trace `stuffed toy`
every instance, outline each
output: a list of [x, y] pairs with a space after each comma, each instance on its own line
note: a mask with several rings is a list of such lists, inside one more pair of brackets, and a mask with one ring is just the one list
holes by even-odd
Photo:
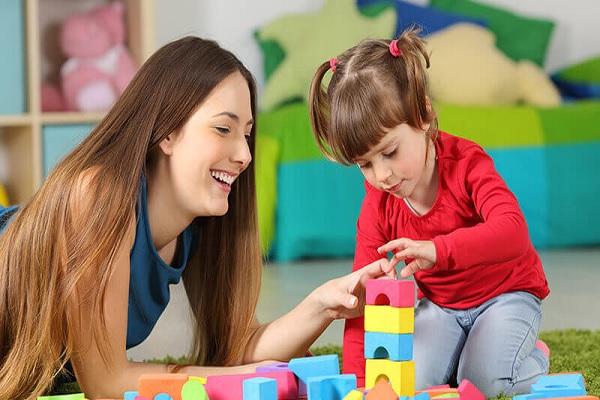
[[434, 100], [448, 103], [478, 105], [506, 105], [522, 103], [543, 107], [556, 106], [560, 104], [560, 94], [544, 71], [535, 64], [527, 60], [516, 62], [510, 59], [495, 47], [495, 37], [489, 30], [477, 25], [466, 23], [459, 23], [430, 35], [426, 38], [432, 66], [428, 69], [430, 92]]
[[66, 111], [66, 107], [63, 95], [59, 87], [51, 82], [43, 82], [41, 88], [42, 110], [44, 112], [57, 112]]
[[62, 27], [60, 40], [61, 48], [68, 58], [61, 68], [62, 90], [67, 110], [86, 111], [106, 111], [124, 90], [136, 71], [136, 66], [125, 45], [124, 5], [120, 2], [112, 2], [87, 12], [73, 15], [66, 20]]
[[4, 185], [8, 180], [8, 156], [4, 147], [0, 141], [0, 206], [6, 207], [9, 205], [9, 201]]

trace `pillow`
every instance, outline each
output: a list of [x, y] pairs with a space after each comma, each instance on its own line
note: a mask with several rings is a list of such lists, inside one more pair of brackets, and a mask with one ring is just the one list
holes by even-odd
[[263, 255], [267, 255], [274, 237], [275, 231], [275, 214], [277, 199], [277, 167], [279, 156], [279, 144], [277, 140], [271, 137], [265, 136], [257, 136], [256, 151], [255, 159], [256, 165], [256, 189], [260, 242]]
[[278, 42], [286, 56], [281, 64], [272, 73], [264, 88], [261, 105], [263, 109], [271, 109], [291, 99], [307, 98], [309, 86], [317, 66], [347, 49], [366, 37], [391, 37], [396, 23], [395, 11], [391, 10], [385, 11], [375, 18], [368, 18], [359, 13], [354, 0], [326, 0], [323, 9], [315, 13], [305, 14], [292, 14], [281, 17], [258, 30], [260, 40]]
[[563, 95], [576, 98], [600, 98], [600, 57], [594, 57], [564, 69], [554, 74], [552, 78], [561, 91]]
[[491, 31], [495, 34], [497, 47], [513, 60], [529, 60], [540, 66], [544, 65], [547, 49], [554, 26], [554, 22], [545, 19], [525, 17], [512, 12], [506, 9], [485, 4], [470, 0], [431, 0], [431, 5], [440, 10], [459, 14], [475, 18], [481, 18], [486, 20]]
[[[395, 36], [414, 25], [421, 27], [423, 31], [423, 35], [427, 35], [445, 28], [453, 24], [461, 22], [467, 22], [486, 27], [487, 23], [484, 19], [467, 17], [456, 14], [441, 11], [431, 7], [422, 6], [401, 0], [394, 0], [393, 4], [395, 7], [397, 15], [397, 22]], [[358, 0], [358, 5], [363, 11], [363, 13], [369, 15], [372, 9], [379, 10], [379, 5], [387, 4], [391, 5], [393, 1], [385, 0]]]

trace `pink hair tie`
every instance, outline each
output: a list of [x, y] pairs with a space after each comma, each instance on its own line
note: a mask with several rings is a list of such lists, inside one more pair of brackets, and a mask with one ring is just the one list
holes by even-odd
[[389, 50], [393, 57], [399, 57], [402, 53], [401, 49], [398, 48], [398, 40], [394, 39], [396, 40], [392, 40], [389, 45]]
[[336, 71], [337, 63], [337, 59], [335, 58], [331, 58], [329, 61], [330, 69], [331, 67], [332, 72], [334, 72]]

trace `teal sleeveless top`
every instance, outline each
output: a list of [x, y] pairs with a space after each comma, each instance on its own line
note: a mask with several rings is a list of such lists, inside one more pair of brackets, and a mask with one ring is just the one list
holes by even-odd
[[[178, 283], [195, 246], [195, 236], [193, 224], [185, 229], [179, 237], [177, 249], [172, 265], [165, 263], [160, 257], [153, 243], [148, 219], [147, 202], [147, 188], [146, 179], [142, 178], [137, 207], [137, 226], [134, 244], [130, 254], [130, 276], [128, 309], [127, 348], [133, 347], [141, 343], [148, 337], [170, 300], [170, 285]], [[0, 206], [0, 235], [18, 208], [14, 206], [6, 208]]]

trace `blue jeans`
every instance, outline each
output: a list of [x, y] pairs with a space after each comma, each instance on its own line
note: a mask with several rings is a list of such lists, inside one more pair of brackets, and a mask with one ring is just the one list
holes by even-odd
[[528, 292], [513, 292], [503, 294], [487, 301], [479, 306], [463, 310], [440, 307], [424, 297], [420, 300], [415, 311], [414, 357], [416, 372], [416, 390], [436, 385], [445, 384], [455, 376], [458, 382], [466, 378], [477, 386], [488, 398], [503, 393], [510, 395], [530, 392], [530, 387], [540, 376], [548, 373], [549, 361], [542, 351], [534, 347], [538, 336], [541, 317], [541, 300]]

